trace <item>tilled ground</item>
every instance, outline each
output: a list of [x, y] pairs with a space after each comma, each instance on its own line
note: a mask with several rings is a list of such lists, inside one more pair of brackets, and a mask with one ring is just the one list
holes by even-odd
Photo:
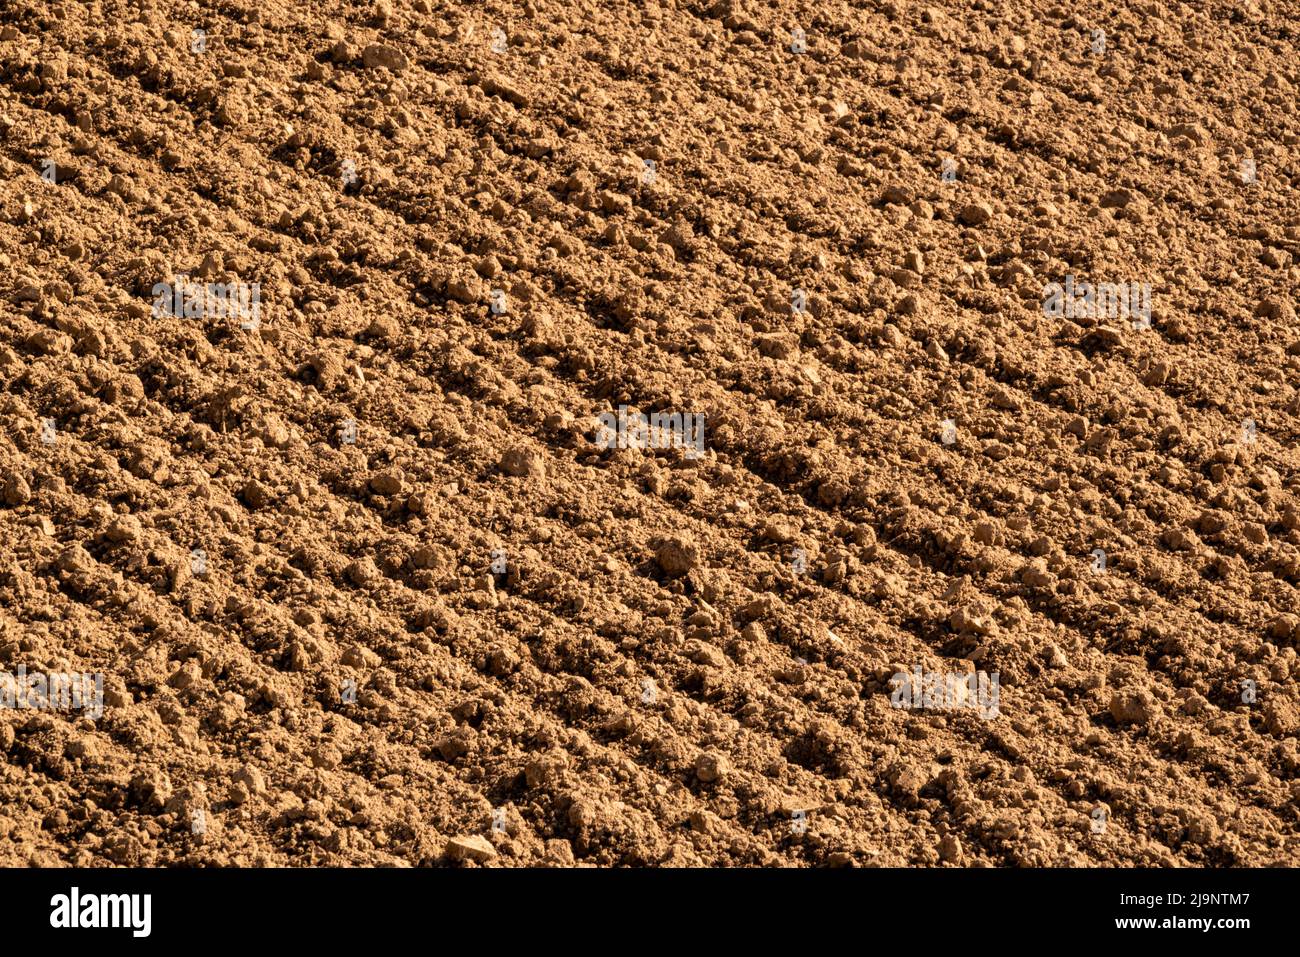
[[[1293, 865], [1300, 861], [1298, 392], [1300, 232], [1295, 11], [1282, 3], [661, 3], [201, 3], [8, 3], [0, 27], [0, 671], [103, 673], [104, 716], [35, 708], [0, 710], [0, 860], [2, 864]], [[620, 408], [705, 414], [706, 451], [600, 448], [597, 416]], [[915, 669], [999, 676], [999, 713], [892, 707], [890, 676]], [[1150, 329], [1126, 318], [1045, 316], [1043, 286], [1067, 278], [1151, 284]], [[153, 289], [181, 273], [200, 283], [258, 282], [261, 324], [156, 314]]]

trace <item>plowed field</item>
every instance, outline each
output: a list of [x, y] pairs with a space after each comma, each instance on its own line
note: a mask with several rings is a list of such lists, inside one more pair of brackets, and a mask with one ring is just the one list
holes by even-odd
[[[11, 697], [0, 713], [0, 863], [55, 865], [1227, 866], [1300, 864], [1300, 506], [1298, 44], [1295, 6], [1282, 3], [733, 2], [14, 2], [0, 24], [0, 672], [102, 675], [102, 714]], [[916, 671], [992, 680], [993, 708], [899, 698], [899, 677]], [[1147, 292], [1150, 310], [1050, 308], [1048, 288], [1109, 284]], [[703, 434], [607, 442], [620, 411], [703, 417]], [[189, 315], [158, 289], [185, 276], [194, 287], [253, 289], [257, 316], [202, 304]]]

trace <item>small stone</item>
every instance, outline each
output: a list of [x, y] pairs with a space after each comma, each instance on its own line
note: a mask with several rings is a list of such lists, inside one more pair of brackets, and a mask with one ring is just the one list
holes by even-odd
[[1261, 260], [1267, 265], [1273, 268], [1284, 268], [1289, 263], [1289, 254], [1275, 247], [1268, 247], [1261, 256]]
[[345, 573], [347, 578], [355, 585], [365, 587], [379, 580], [380, 574], [373, 561], [368, 557], [354, 561], [348, 565]]
[[951, 863], [955, 863], [961, 860], [963, 852], [962, 846], [958, 837], [949, 833], [943, 837], [940, 843], [939, 850], [941, 860]]
[[1127, 189], [1116, 189], [1103, 194], [1100, 198], [1099, 205], [1103, 208], [1124, 208], [1134, 201], [1135, 195], [1133, 192]]
[[447, 761], [454, 761], [473, 751], [474, 739], [473, 732], [465, 728], [458, 728], [457, 730], [439, 740], [435, 746], [439, 754]]
[[133, 516], [124, 516], [114, 521], [106, 531], [105, 536], [109, 541], [118, 544], [127, 544], [137, 541], [141, 534], [141, 527], [138, 519]]
[[336, 768], [342, 763], [342, 754], [339, 749], [331, 745], [322, 745], [307, 752], [307, 758], [313, 767], [328, 770]]
[[770, 333], [756, 337], [755, 344], [760, 354], [767, 357], [782, 360], [787, 360], [796, 356], [799, 351], [799, 337], [791, 333]]
[[262, 483], [256, 480], [250, 480], [242, 489], [241, 496], [246, 504], [253, 509], [260, 509], [269, 503], [271, 496], [270, 490]]
[[1187, 530], [1175, 528], [1165, 530], [1161, 537], [1161, 541], [1165, 546], [1174, 551], [1187, 551], [1194, 550], [1199, 543], [1195, 535]]
[[356, 50], [355, 46], [344, 39], [338, 39], [332, 46], [329, 52], [329, 56], [332, 61], [336, 63], [347, 63], [353, 61], [356, 56]]
[[367, 329], [367, 335], [382, 340], [393, 340], [399, 337], [400, 327], [396, 319], [388, 315], [381, 315], [373, 318]]
[[0, 493], [5, 504], [10, 507], [15, 507], [23, 505], [30, 501], [32, 494], [31, 488], [21, 475], [14, 473], [7, 478]]
[[253, 765], [245, 765], [237, 774], [235, 780], [245, 785], [251, 794], [256, 795], [266, 793], [267, 787], [263, 774]]
[[712, 752], [706, 752], [698, 757], [695, 764], [695, 772], [700, 781], [707, 784], [715, 783], [725, 778], [730, 771], [730, 766], [725, 756]]
[[1281, 738], [1295, 735], [1300, 729], [1300, 711], [1291, 702], [1281, 698], [1271, 698], [1264, 706], [1264, 719], [1265, 727], [1271, 735]]
[[989, 205], [982, 203], [972, 203], [963, 207], [959, 214], [960, 221], [966, 226], [980, 226], [992, 219], [993, 211]]
[[1198, 145], [1203, 145], [1207, 139], [1207, 135], [1203, 128], [1198, 124], [1194, 123], [1185, 123], [1173, 127], [1169, 132], [1171, 138], [1183, 136]]
[[517, 446], [505, 452], [500, 461], [500, 467], [505, 473], [514, 477], [525, 478], [546, 478], [545, 461], [541, 453], [534, 449], [521, 446]]
[[558, 755], [549, 755], [531, 759], [525, 767], [525, 778], [528, 788], [543, 788], [558, 781], [565, 768], [565, 759]]
[[385, 68], [395, 73], [399, 73], [409, 68], [409, 61], [405, 54], [391, 45], [375, 43], [365, 47], [362, 53], [363, 64], [368, 69]]
[[220, 101], [216, 113], [216, 119], [222, 125], [229, 128], [242, 126], [246, 124], [249, 116], [249, 107], [245, 100], [237, 96], [225, 96]]
[[764, 525], [760, 535], [764, 540], [777, 544], [788, 544], [797, 538], [797, 530], [789, 523], [776, 520], [768, 520]]
[[996, 407], [1007, 410], [1014, 411], [1018, 410], [1020, 406], [1019, 400], [1013, 392], [1004, 386], [998, 386], [994, 390], [991, 397], [992, 402]]
[[1059, 646], [1054, 643], [1049, 642], [1044, 649], [1044, 657], [1049, 667], [1058, 669], [1067, 667], [1069, 663], [1066, 656]]
[[1300, 621], [1295, 616], [1287, 614], [1280, 614], [1273, 619], [1268, 626], [1267, 631], [1270, 637], [1276, 640], [1288, 640], [1294, 635], [1300, 625]]
[[887, 205], [910, 205], [913, 200], [912, 194], [906, 188], [898, 186], [890, 186], [885, 189], [882, 195], [881, 202]]
[[480, 835], [460, 836], [449, 839], [444, 850], [444, 856], [456, 861], [471, 860], [482, 862], [494, 858], [497, 854], [496, 850], [486, 838]]
[[697, 639], [692, 639], [685, 648], [685, 652], [688, 658], [695, 663], [715, 667], [723, 667], [726, 662], [725, 655], [715, 646]]
[[1109, 703], [1109, 710], [1113, 718], [1120, 724], [1147, 724], [1156, 716], [1157, 705], [1153, 697], [1145, 691], [1117, 692], [1113, 694]]
[[673, 577], [679, 577], [687, 574], [700, 565], [701, 558], [698, 547], [683, 535], [676, 535], [660, 540], [655, 546], [655, 561], [663, 572]]
[[341, 657], [342, 664], [352, 667], [361, 668], [372, 668], [377, 666], [381, 659], [372, 651], [354, 643], [345, 649]]
[[1277, 319], [1293, 322], [1296, 317], [1295, 309], [1288, 300], [1276, 298], [1271, 298], [1260, 301], [1255, 310], [1255, 315], [1259, 317]]
[[1047, 569], [1045, 561], [1041, 558], [1030, 561], [1021, 572], [1021, 581], [1030, 587], [1037, 588], [1044, 588], [1054, 586], [1057, 578]]
[[717, 833], [719, 821], [716, 816], [703, 809], [698, 809], [691, 812], [688, 819], [693, 831], [702, 834]]
[[565, 839], [548, 839], [545, 846], [547, 860], [563, 866], [572, 866], [575, 862], [571, 844]]
[[575, 192], [589, 192], [594, 190], [596, 183], [595, 178], [592, 173], [586, 170], [578, 170], [570, 176], [565, 185], [565, 190], [570, 193]]
[[390, 469], [373, 476], [369, 482], [370, 489], [375, 493], [381, 495], [398, 495], [404, 490], [404, 477], [400, 469]]
[[472, 277], [458, 277], [447, 282], [446, 289], [448, 296], [455, 301], [465, 304], [471, 304], [479, 302], [485, 298], [484, 293], [485, 288], [476, 275]]

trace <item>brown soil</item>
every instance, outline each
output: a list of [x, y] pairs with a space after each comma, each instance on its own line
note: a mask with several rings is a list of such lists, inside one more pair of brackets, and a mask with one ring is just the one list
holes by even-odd
[[[14, 2], [0, 33], [0, 671], [103, 673], [105, 711], [0, 710], [0, 863], [15, 864], [680, 865], [1293, 865], [1300, 861], [1300, 674], [1297, 282], [1297, 34], [1279, 3], [1100, 3], [586, 2]], [[914, 669], [1001, 676], [999, 714], [891, 707], [891, 675]], [[152, 288], [182, 272], [196, 282], [259, 282], [262, 325], [154, 314]], [[706, 452], [598, 448], [598, 415], [619, 409], [706, 414]], [[1151, 283], [1151, 329], [1121, 319], [1044, 315], [1043, 285], [1078, 280]]]

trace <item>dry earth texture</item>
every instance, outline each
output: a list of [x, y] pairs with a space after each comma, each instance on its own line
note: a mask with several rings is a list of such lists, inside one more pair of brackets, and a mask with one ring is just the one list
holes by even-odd
[[[0, 22], [0, 859], [7, 865], [234, 865], [1221, 866], [1298, 863], [1300, 521], [1297, 136], [1297, 7], [1279, 2], [663, 2], [26, 2], [10, 0]], [[975, 676], [976, 701], [911, 695], [896, 674]], [[102, 709], [54, 692], [57, 674], [102, 676]], [[705, 417], [676, 419], [637, 448], [637, 413]], [[1100, 283], [1129, 284], [1123, 309], [1101, 296]], [[1053, 282], [1080, 297], [1053, 303]]]

